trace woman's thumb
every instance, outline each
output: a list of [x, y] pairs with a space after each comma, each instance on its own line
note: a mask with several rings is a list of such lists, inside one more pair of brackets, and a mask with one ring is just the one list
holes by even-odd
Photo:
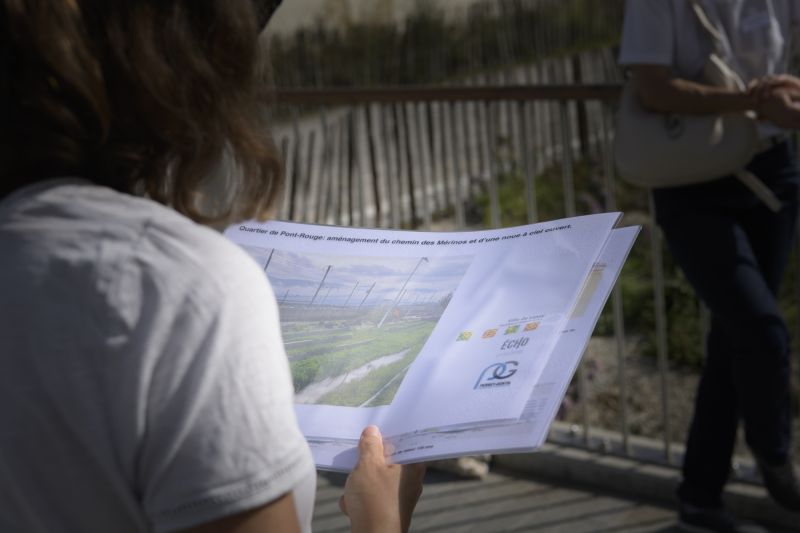
[[383, 440], [379, 430], [375, 425], [364, 428], [359, 443], [359, 448], [361, 460], [385, 462]]

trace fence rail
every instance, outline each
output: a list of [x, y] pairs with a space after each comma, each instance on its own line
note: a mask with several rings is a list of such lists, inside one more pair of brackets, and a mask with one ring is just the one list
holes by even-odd
[[[616, 421], [603, 430], [617, 430], [621, 436], [615, 450], [623, 455], [635, 455], [630, 438], [642, 430], [632, 431], [630, 361], [638, 348], [631, 348], [631, 339], [650, 339], [650, 362], [658, 391], [661, 461], [673, 465], [681, 461], [673, 442], [682, 439], [689, 413], [677, 413], [673, 405], [686, 391], [672, 391], [669, 351], [669, 317], [667, 311], [667, 277], [661, 235], [653, 222], [652, 203], [647, 192], [635, 190], [616, 180], [611, 152], [613, 136], [613, 107], [621, 91], [619, 83], [444, 87], [411, 87], [374, 89], [280, 90], [276, 95], [281, 117], [289, 117], [277, 129], [277, 137], [284, 153], [289, 180], [282, 211], [283, 218], [304, 222], [377, 227], [413, 227], [423, 229], [470, 229], [501, 226], [602, 211], [625, 210], [627, 222], [645, 226], [632, 257], [646, 266], [646, 279], [631, 279], [643, 273], [625, 271], [610, 301], [605, 330], [615, 349], [615, 406], [603, 405], [616, 413]], [[571, 416], [577, 423], [576, 439], [586, 447], [594, 447], [592, 406], [587, 400], [597, 383], [597, 371], [582, 364], [572, 395], [579, 401]], [[649, 287], [634, 311], [626, 313], [624, 303], [633, 299], [621, 289], [627, 283]], [[698, 325], [693, 348], [701, 352], [703, 325]], [[645, 331], [636, 314], [652, 316]], [[626, 329], [626, 317], [638, 323]], [[699, 323], [705, 314], [698, 311]]]
[[276, 100], [282, 104], [305, 105], [351, 105], [375, 103], [420, 103], [477, 101], [490, 102], [519, 101], [539, 101], [543, 100], [563, 102], [572, 100], [614, 102], [619, 98], [621, 90], [620, 83], [603, 83], [579, 85], [570, 84], [495, 86], [452, 87], [448, 86], [423, 86], [370, 88], [284, 89], [276, 91]]

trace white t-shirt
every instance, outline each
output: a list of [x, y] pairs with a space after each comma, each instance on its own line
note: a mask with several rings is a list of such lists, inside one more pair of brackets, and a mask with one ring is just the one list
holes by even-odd
[[115, 533], [178, 530], [258, 507], [292, 490], [304, 530], [309, 532], [316, 478], [309, 450], [295, 422], [291, 379], [279, 329], [276, 301], [262, 271], [243, 251], [219, 235], [154, 202], [119, 193], [78, 180], [56, 180], [22, 189], [0, 203], [0, 532], [45, 532], [62, 531]]
[[[700, 81], [709, 55], [713, 50], [713, 42], [707, 31], [700, 24], [689, 0], [627, 0], [619, 62], [623, 65], [649, 64], [671, 66], [676, 76], [685, 79]], [[786, 72], [791, 33], [800, 24], [800, 0], [703, 0], [702, 4], [711, 21], [722, 31], [724, 38], [723, 59], [740, 74], [745, 82], [761, 76]]]

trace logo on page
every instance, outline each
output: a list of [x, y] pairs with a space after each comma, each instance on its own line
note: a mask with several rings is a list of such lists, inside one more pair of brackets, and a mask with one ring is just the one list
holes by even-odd
[[485, 368], [481, 373], [472, 390], [490, 388], [505, 387], [510, 385], [510, 379], [517, 371], [518, 361], [508, 361], [503, 363], [495, 363]]

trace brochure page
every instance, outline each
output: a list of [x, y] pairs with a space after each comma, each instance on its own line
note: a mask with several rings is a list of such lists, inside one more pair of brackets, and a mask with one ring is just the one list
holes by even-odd
[[468, 427], [474, 424], [518, 420], [585, 282], [620, 215], [612, 212], [514, 228], [476, 232], [440, 233], [360, 229], [275, 222], [264, 223], [248, 222], [230, 228], [225, 234], [243, 247], [260, 263], [272, 285], [280, 308], [281, 325], [297, 394], [297, 413], [302, 430], [309, 439], [355, 439], [366, 424], [378, 424], [386, 435], [400, 435], [440, 428]]
[[[530, 451], [540, 446], [546, 439], [550, 425], [554, 419], [598, 319], [639, 231], [639, 226], [613, 230], [606, 248], [592, 270], [575, 307], [530, 395], [521, 417], [510, 423], [480, 426], [459, 430], [444, 430], [415, 433], [386, 438], [395, 462], [406, 463], [484, 453], [505, 453]], [[357, 458], [357, 439], [309, 439], [317, 467], [326, 470], [351, 471]]]

